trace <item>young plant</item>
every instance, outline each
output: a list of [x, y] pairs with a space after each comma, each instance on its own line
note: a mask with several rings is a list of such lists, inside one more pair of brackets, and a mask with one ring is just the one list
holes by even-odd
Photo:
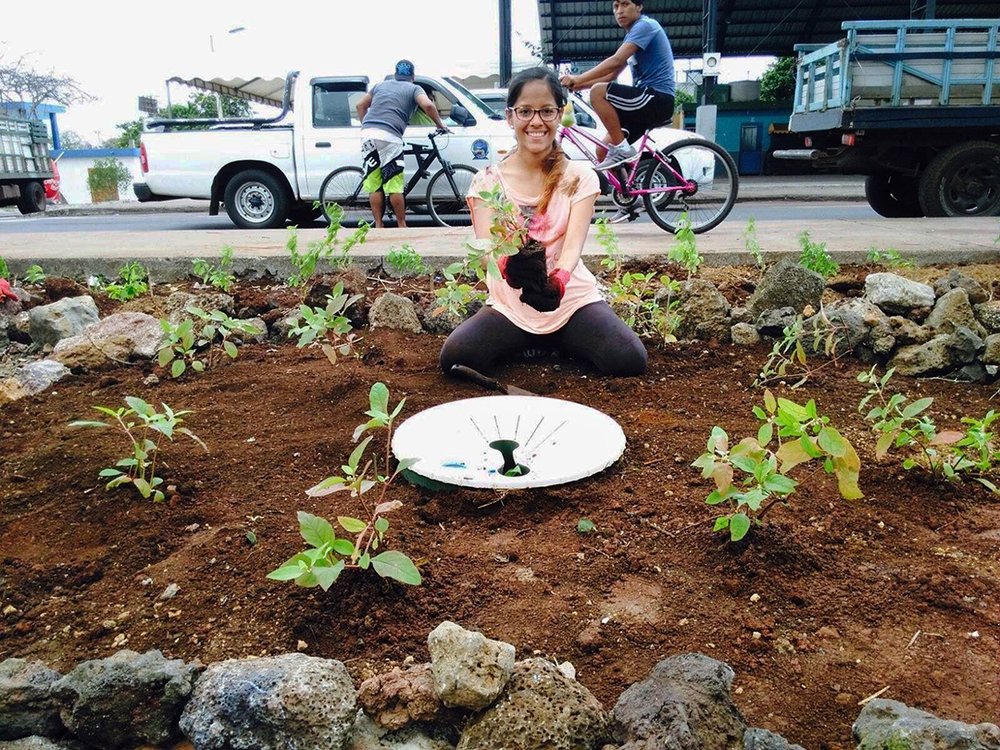
[[857, 408], [861, 413], [874, 399], [877, 403], [864, 416], [879, 436], [876, 443], [876, 457], [880, 459], [887, 455], [890, 449], [907, 449], [911, 452], [902, 461], [905, 470], [919, 468], [941, 476], [950, 481], [960, 481], [964, 475], [982, 484], [995, 494], [1000, 492], [991, 478], [1000, 466], [1000, 449], [995, 445], [992, 424], [1000, 416], [990, 409], [982, 419], [963, 417], [961, 421], [966, 430], [938, 430], [933, 420], [924, 413], [933, 403], [933, 398], [929, 397], [911, 401], [902, 393], [887, 394], [886, 386], [894, 373], [894, 368], [890, 368], [880, 377], [873, 368], [858, 375], [858, 380], [871, 386]]
[[0, 278], [9, 279], [7, 280], [13, 281], [13, 277], [11, 274], [8, 263], [6, 262], [4, 258], [0, 257]]
[[425, 273], [429, 270], [422, 257], [410, 244], [404, 244], [399, 248], [391, 248], [386, 257], [386, 263], [397, 275], [420, 275]]
[[46, 277], [45, 273], [41, 266], [37, 264], [32, 264], [25, 270], [24, 279], [27, 283], [35, 285], [43, 283]]
[[[800, 378], [789, 387], [794, 389], [804, 384], [815, 372], [832, 363], [837, 364], [844, 353], [837, 350], [844, 327], [831, 322], [822, 307], [820, 311], [810, 319], [810, 330], [805, 330], [805, 323], [802, 315], [796, 316], [792, 323], [784, 328], [782, 338], [775, 341], [767, 360], [752, 384], [756, 387], [794, 376]], [[807, 355], [807, 349], [804, 342], [810, 343], [810, 352], [823, 352], [828, 360], [817, 366], [811, 368]]]
[[324, 235], [321, 239], [309, 243], [303, 253], [299, 248], [297, 227], [289, 227], [289, 238], [286, 245], [291, 263], [296, 270], [289, 278], [289, 286], [302, 287], [306, 286], [317, 271], [320, 261], [326, 261], [336, 269], [349, 264], [349, 251], [356, 245], [364, 242], [371, 225], [361, 222], [351, 236], [342, 243], [338, 237], [344, 212], [337, 204], [330, 204], [327, 208], [329, 219]]
[[[625, 323], [641, 337], [656, 339], [668, 343], [676, 341], [675, 333], [680, 323], [678, 295], [680, 284], [665, 274], [657, 278], [655, 272], [624, 272], [613, 281], [608, 288], [608, 302]], [[665, 301], [658, 300], [658, 295], [665, 296]]]
[[394, 579], [408, 585], [420, 585], [422, 580], [419, 570], [406, 554], [393, 550], [383, 550], [390, 525], [386, 515], [403, 506], [399, 500], [386, 500], [388, 489], [395, 478], [417, 459], [406, 459], [399, 461], [394, 472], [391, 466], [391, 440], [393, 423], [403, 408], [405, 397], [389, 412], [389, 391], [381, 382], [372, 385], [369, 398], [370, 408], [366, 413], [371, 419], [356, 428], [352, 439], [356, 441], [369, 430], [385, 430], [384, 457], [383, 469], [379, 470], [378, 458], [364, 460], [364, 453], [375, 436], [370, 434], [357, 446], [341, 469], [341, 474], [328, 477], [306, 492], [311, 497], [321, 497], [337, 492], [345, 491], [358, 500], [364, 512], [365, 519], [345, 516], [336, 517], [337, 524], [347, 536], [338, 537], [336, 528], [327, 519], [301, 511], [297, 513], [301, 535], [310, 547], [292, 557], [266, 576], [272, 580], [291, 581], [302, 587], [320, 586], [325, 592], [333, 585], [345, 569], [373, 570], [381, 577]]
[[705, 260], [697, 249], [695, 236], [687, 212], [683, 212], [679, 219], [675, 235], [676, 241], [669, 251], [667, 256], [670, 260], [678, 263], [687, 271], [689, 279], [692, 275], [697, 274], [698, 270]]
[[222, 249], [218, 267], [209, 262], [199, 258], [193, 262], [193, 272], [204, 284], [209, 285], [224, 292], [229, 292], [237, 278], [231, 272], [233, 253], [233, 248], [227, 245]]
[[895, 248], [889, 248], [882, 250], [873, 246], [869, 248], [866, 258], [868, 263], [885, 266], [891, 268], [906, 268], [911, 269], [915, 267], [914, 261], [904, 257]]
[[352, 331], [352, 325], [344, 312], [364, 295], [349, 295], [343, 291], [343, 282], [338, 282], [326, 297], [327, 301], [325, 308], [308, 306], [304, 304], [300, 306], [299, 313], [288, 333], [289, 337], [298, 338], [297, 348], [319, 343], [324, 353], [334, 365], [338, 356], [349, 356], [359, 339]]
[[807, 230], [799, 234], [799, 240], [801, 248], [801, 254], [799, 260], [799, 264], [827, 278], [831, 277], [837, 274], [839, 270], [839, 266], [833, 259], [828, 251], [825, 243], [812, 241]]
[[819, 415], [813, 399], [802, 405], [783, 398], [777, 398], [767, 389], [764, 394], [764, 408], [755, 405], [753, 412], [760, 422], [756, 437], [747, 437], [731, 448], [728, 434], [719, 425], [712, 428], [706, 451], [691, 464], [702, 469], [703, 478], [711, 478], [716, 486], [704, 501], [711, 506], [724, 505], [727, 510], [716, 518], [713, 531], [727, 532], [731, 541], [740, 541], [753, 527], [761, 525], [764, 515], [777, 503], [788, 505], [788, 498], [799, 484], [787, 474], [799, 465], [816, 460], [821, 461], [825, 471], [836, 475], [840, 495], [847, 501], [863, 497], [858, 484], [860, 460], [853, 446], [831, 424], [827, 417]]
[[131, 261], [119, 269], [116, 279], [105, 286], [104, 290], [108, 297], [115, 300], [125, 302], [145, 294], [149, 289], [147, 270], [137, 261]]
[[764, 259], [762, 250], [757, 236], [755, 219], [751, 216], [742, 235], [746, 252], [753, 258], [754, 262], [760, 271], [766, 270], [766, 263]]
[[[470, 305], [477, 300], [482, 301], [486, 300], [486, 293], [478, 286], [481, 263], [466, 260], [453, 263], [441, 270], [445, 281], [444, 285], [433, 292], [438, 303], [432, 313], [433, 317], [446, 312], [461, 317], [465, 316]], [[477, 258], [483, 257], [478, 251], [473, 250]], [[476, 279], [476, 284], [469, 283], [471, 279]]]
[[116, 462], [115, 467], [101, 470], [98, 477], [109, 479], [105, 487], [109, 491], [125, 484], [132, 484], [144, 498], [160, 502], [164, 501], [164, 493], [159, 488], [163, 481], [156, 473], [160, 441], [164, 438], [172, 442], [175, 434], [184, 434], [207, 451], [207, 446], [192, 432], [182, 425], [189, 411], [174, 411], [166, 404], [161, 404], [163, 411], [159, 413], [148, 403], [138, 397], [128, 396], [124, 399], [128, 406], [115, 409], [102, 406], [93, 406], [95, 410], [111, 418], [112, 422], [81, 420], [71, 422], [69, 427], [106, 428], [118, 428], [131, 445], [131, 455]]
[[161, 329], [165, 335], [165, 341], [158, 353], [158, 364], [165, 369], [169, 364], [171, 376], [176, 379], [182, 376], [189, 367], [196, 372], [203, 372], [207, 364], [199, 355], [200, 345], [195, 333], [193, 319], [188, 318], [175, 325], [164, 318], [159, 321]]
[[607, 218], [602, 216], [596, 220], [595, 224], [597, 228], [597, 242], [603, 249], [605, 254], [600, 263], [612, 277], [617, 278], [621, 271], [622, 264], [618, 238]]
[[[159, 324], [166, 335], [166, 342], [159, 352], [158, 361], [163, 368], [170, 364], [172, 377], [177, 378], [184, 374], [189, 364], [197, 372], [217, 363], [218, 355], [217, 343], [226, 356], [235, 359], [238, 355], [237, 345], [230, 339], [235, 334], [253, 336], [262, 333], [261, 329], [249, 321], [234, 319], [218, 309], [207, 312], [193, 305], [184, 309], [201, 322], [201, 327], [197, 330], [198, 323], [189, 318], [179, 324], [174, 324], [162, 319]], [[200, 359], [200, 354], [207, 346], [206, 359]]]

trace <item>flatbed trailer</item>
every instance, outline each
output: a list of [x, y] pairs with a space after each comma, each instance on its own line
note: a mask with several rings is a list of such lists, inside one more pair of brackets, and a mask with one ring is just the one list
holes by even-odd
[[809, 159], [816, 167], [840, 173], [866, 175], [866, 194], [873, 209], [887, 217], [1000, 215], [1000, 18], [996, 19], [933, 21], [859, 21], [842, 24], [847, 37], [829, 45], [797, 45], [796, 89], [789, 130], [806, 135], [806, 149], [774, 152], [777, 158]]

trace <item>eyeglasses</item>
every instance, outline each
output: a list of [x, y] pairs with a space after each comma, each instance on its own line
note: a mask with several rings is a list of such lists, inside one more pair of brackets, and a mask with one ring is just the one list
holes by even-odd
[[506, 107], [507, 111], [513, 112], [517, 119], [524, 121], [531, 121], [536, 113], [537, 113], [543, 122], [552, 122], [558, 118], [562, 110], [557, 107], [545, 107], [538, 109], [526, 106], [519, 106], [517, 107]]

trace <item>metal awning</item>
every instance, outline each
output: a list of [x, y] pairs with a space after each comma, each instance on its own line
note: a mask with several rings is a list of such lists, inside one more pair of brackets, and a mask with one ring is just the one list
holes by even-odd
[[285, 77], [275, 77], [267, 78], [261, 77], [245, 78], [237, 77], [229, 78], [217, 77], [213, 78], [174, 76], [167, 81], [168, 84], [177, 83], [202, 90], [256, 103], [278, 107], [282, 107], [285, 82]]
[[[700, 57], [704, 51], [743, 56], [762, 55], [792, 55], [795, 43], [826, 44], [847, 36], [841, 29], [842, 22], [864, 20], [995, 18], [998, 14], [998, 0], [870, 0], [861, 4], [855, 0], [694, 0], [645, 0], [643, 12], [659, 21], [668, 34], [676, 57]], [[538, 0], [542, 51], [547, 63], [598, 61], [614, 53], [623, 40], [623, 33], [614, 20], [611, 0]], [[714, 49], [704, 50], [706, 22], [710, 9], [715, 10], [716, 34]]]

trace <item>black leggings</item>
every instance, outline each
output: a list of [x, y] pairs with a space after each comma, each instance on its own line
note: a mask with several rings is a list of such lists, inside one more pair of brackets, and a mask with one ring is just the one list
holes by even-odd
[[647, 366], [647, 353], [640, 339], [614, 312], [606, 302], [595, 302], [578, 309], [563, 327], [551, 334], [535, 334], [524, 331], [491, 307], [485, 306], [454, 330], [444, 343], [440, 356], [440, 365], [447, 374], [453, 364], [461, 364], [480, 371], [490, 371], [498, 362], [507, 360], [530, 348], [551, 347], [571, 357], [588, 361], [603, 374], [614, 376], [634, 376], [644, 374]]

